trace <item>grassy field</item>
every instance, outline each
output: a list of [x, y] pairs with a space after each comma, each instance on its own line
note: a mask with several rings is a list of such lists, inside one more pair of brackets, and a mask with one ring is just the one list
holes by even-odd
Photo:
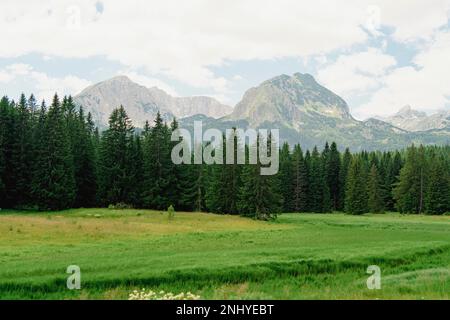
[[[30, 213], [14, 211], [0, 211], [0, 298], [5, 299], [126, 299], [132, 290], [141, 288], [170, 291], [176, 293], [190, 291], [207, 299], [450, 299], [450, 216], [404, 216], [397, 214], [351, 216], [340, 214], [283, 214], [274, 222], [263, 222], [232, 216], [197, 213], [177, 213], [172, 221], [162, 212], [141, 210], [77, 209], [54, 213]], [[66, 268], [70, 265], [80, 265], [82, 276], [82, 290], [68, 290]], [[366, 288], [367, 267], [374, 264], [381, 268], [381, 290], [370, 290]]]

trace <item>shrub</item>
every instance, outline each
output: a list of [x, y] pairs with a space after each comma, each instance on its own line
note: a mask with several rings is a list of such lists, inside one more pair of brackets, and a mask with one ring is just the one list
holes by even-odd
[[170, 205], [167, 210], [168, 214], [169, 221], [170, 219], [171, 221], [174, 217], [175, 215], [175, 210], [173, 206], [174, 205]]

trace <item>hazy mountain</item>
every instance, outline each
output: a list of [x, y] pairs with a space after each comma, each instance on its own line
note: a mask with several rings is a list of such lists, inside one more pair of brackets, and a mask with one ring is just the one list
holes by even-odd
[[379, 150], [402, 148], [412, 143], [448, 143], [450, 139], [450, 130], [446, 130], [412, 133], [380, 120], [372, 119], [365, 121], [358, 121], [351, 116], [346, 102], [340, 97], [316, 82], [312, 75], [297, 73], [292, 76], [282, 75], [263, 82], [259, 86], [249, 89], [235, 108], [233, 113], [220, 119], [214, 119], [206, 117], [190, 117], [183, 120], [182, 125], [192, 129], [193, 120], [202, 120], [206, 127], [212, 127], [224, 130], [234, 126], [242, 128], [280, 128], [280, 138], [292, 144], [299, 143], [306, 148], [311, 148], [315, 145], [322, 145], [327, 141], [336, 141], [341, 148], [349, 147], [353, 150], [368, 150], [381, 149]]
[[[201, 120], [204, 124], [204, 129], [213, 128], [224, 130], [234, 127], [243, 128], [275, 128], [280, 129], [280, 137], [282, 141], [287, 141], [291, 144], [301, 143], [304, 148], [311, 148], [315, 145], [322, 145], [327, 141], [336, 141], [341, 148], [349, 147], [353, 150], [379, 150], [402, 148], [412, 143], [439, 144], [450, 143], [450, 129], [448, 125], [448, 114], [442, 116], [442, 123], [433, 118], [406, 108], [397, 114], [397, 118], [408, 119], [405, 123], [414, 119], [428, 119], [428, 123], [434, 122], [420, 128], [433, 130], [410, 132], [397, 123], [376, 119], [369, 119], [365, 121], [358, 121], [351, 116], [347, 103], [340, 97], [316, 82], [312, 75], [297, 73], [292, 76], [282, 75], [263, 82], [259, 86], [249, 89], [234, 109], [221, 104], [213, 98], [203, 97], [187, 97], [181, 98], [173, 97], [158, 88], [147, 88], [133, 82], [125, 76], [116, 77], [89, 87], [75, 97], [75, 101], [89, 111], [101, 126], [105, 126], [112, 110], [122, 104], [126, 109], [135, 126], [141, 128], [146, 120], [153, 121], [158, 109], [167, 120], [175, 116], [180, 118], [180, 125], [192, 129], [194, 120]], [[216, 119], [226, 114], [223, 118]]]
[[399, 128], [409, 131], [417, 132], [418, 131], [424, 131], [436, 129], [450, 128], [450, 110], [446, 111], [441, 111], [432, 115], [428, 116], [425, 112], [422, 112], [412, 109], [409, 105], [404, 107], [395, 114], [391, 116], [387, 117], [376, 117], [379, 119], [389, 123]]
[[200, 96], [194, 97], [173, 97], [156, 87], [148, 88], [133, 82], [127, 76], [118, 76], [113, 78], [93, 85], [83, 90], [81, 93], [74, 97], [74, 101], [78, 104], [83, 106], [85, 110], [91, 112], [94, 118], [100, 126], [106, 126], [110, 115], [113, 109], [121, 105], [125, 107], [129, 116], [132, 120], [135, 126], [142, 127], [146, 120], [153, 121], [159, 109], [164, 118], [169, 120], [174, 116], [180, 118], [197, 114], [203, 114], [212, 118], [220, 117], [231, 112], [232, 108], [222, 104], [213, 98]]

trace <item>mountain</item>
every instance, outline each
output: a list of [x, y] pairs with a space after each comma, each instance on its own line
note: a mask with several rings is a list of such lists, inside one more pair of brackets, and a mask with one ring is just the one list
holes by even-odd
[[437, 113], [428, 116], [425, 112], [421, 112], [413, 109], [408, 105], [401, 109], [395, 114], [391, 116], [387, 117], [378, 117], [378, 119], [382, 120], [404, 130], [415, 132], [420, 131], [425, 131], [429, 130], [438, 129], [450, 128], [450, 110], [446, 111], [441, 111]]
[[130, 118], [136, 127], [143, 127], [146, 120], [153, 121], [159, 109], [166, 121], [175, 117], [180, 118], [197, 114], [203, 114], [212, 118], [220, 117], [231, 112], [232, 108], [222, 104], [213, 98], [201, 96], [191, 97], [173, 97], [162, 90], [155, 87], [148, 88], [133, 82], [127, 76], [118, 76], [93, 85], [85, 89], [79, 94], [74, 97], [75, 103], [83, 106], [85, 110], [91, 112], [98, 125], [104, 128], [108, 123], [108, 119], [113, 109], [121, 105], [125, 107]]
[[444, 144], [450, 142], [450, 130], [445, 129], [425, 132], [410, 132], [378, 119], [371, 119], [364, 121], [358, 121], [351, 116], [347, 103], [340, 97], [321, 85], [309, 74], [296, 73], [292, 76], [281, 75], [265, 81], [258, 86], [248, 90], [230, 115], [217, 119], [196, 116], [183, 119], [182, 125], [192, 130], [193, 120], [202, 120], [205, 128], [217, 128], [222, 130], [234, 127], [245, 128], [252, 128], [279, 129], [281, 141], [287, 141], [291, 144], [299, 143], [305, 148], [311, 149], [316, 145], [321, 146], [327, 141], [334, 141], [342, 148], [348, 147], [354, 151], [363, 150], [382, 150], [402, 148], [413, 143], [431, 143]]
[[202, 121], [204, 128], [216, 128], [223, 131], [235, 127], [245, 129], [249, 128], [280, 129], [280, 140], [294, 144], [299, 143], [305, 148], [311, 149], [316, 145], [321, 146], [327, 141], [335, 141], [341, 149], [348, 147], [353, 151], [399, 149], [411, 144], [448, 144], [450, 140], [450, 128], [448, 124], [448, 113], [434, 118], [406, 107], [397, 115], [397, 119], [405, 119], [405, 125], [415, 119], [427, 120], [427, 125], [422, 125], [426, 131], [417, 131], [411, 132], [400, 123], [381, 119], [369, 119], [365, 121], [359, 121], [353, 118], [345, 101], [340, 97], [320, 84], [309, 74], [295, 73], [293, 76], [281, 75], [263, 82], [259, 85], [246, 91], [241, 101], [233, 108], [223, 105], [213, 98], [203, 97], [173, 97], [158, 88], [147, 88], [133, 82], [125, 76], [116, 77], [99, 83], [87, 88], [74, 98], [75, 102], [91, 112], [101, 129], [107, 125], [109, 116], [112, 110], [122, 104], [136, 127], [143, 127], [145, 120], [152, 121], [159, 110], [165, 119], [169, 120], [176, 116], [180, 122], [180, 126], [192, 130], [194, 120]]
[[263, 82], [262, 84], [257, 87], [249, 89], [244, 95], [242, 100], [237, 104], [233, 112], [227, 119], [248, 119], [251, 125], [258, 126], [266, 121], [271, 122], [280, 122], [287, 126], [297, 130], [301, 129], [309, 119], [319, 117], [347, 120], [353, 120], [346, 102], [341, 98], [326, 88], [318, 84], [312, 76], [308, 74], [295, 73], [292, 77], [286, 75], [282, 75]]

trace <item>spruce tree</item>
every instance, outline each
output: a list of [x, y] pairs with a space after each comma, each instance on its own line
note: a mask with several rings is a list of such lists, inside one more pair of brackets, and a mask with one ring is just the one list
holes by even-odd
[[421, 145], [418, 149], [414, 145], [407, 149], [407, 153], [405, 165], [403, 167], [400, 171], [399, 181], [395, 185], [393, 192], [393, 196], [396, 202], [396, 208], [402, 213], [422, 213], [424, 208], [424, 196], [426, 188], [425, 186], [426, 182], [426, 172], [424, 148]]
[[366, 180], [367, 178], [366, 169], [361, 156], [354, 156], [351, 161], [346, 182], [345, 212], [352, 214], [362, 214], [368, 212], [368, 208], [367, 197], [368, 197]]
[[376, 165], [372, 164], [369, 175], [368, 182], [368, 207], [370, 212], [375, 213], [382, 213], [384, 210], [383, 203], [383, 199], [382, 188], [380, 179]]
[[334, 210], [338, 210], [340, 206], [339, 202], [340, 200], [340, 176], [341, 158], [335, 142], [331, 143], [329, 155], [327, 159], [326, 167], [327, 173], [327, 178], [328, 188], [330, 193], [331, 203], [331, 208]]
[[55, 94], [52, 104], [45, 118], [45, 122], [42, 133], [39, 137], [38, 145], [36, 147], [39, 151], [36, 158], [36, 169], [33, 177], [32, 190], [37, 205], [40, 210], [59, 210], [72, 207], [75, 197], [76, 190], [73, 159], [70, 146], [70, 139], [68, 134], [63, 112], [58, 96]]
[[345, 206], [345, 197], [346, 185], [346, 181], [348, 174], [349, 167], [351, 162], [352, 156], [349, 150], [349, 148], [346, 148], [343, 156], [342, 157], [340, 170], [339, 177], [339, 204], [338, 209], [340, 210], [344, 210]]
[[309, 202], [308, 206], [310, 211], [319, 213], [322, 212], [328, 212], [330, 209], [329, 191], [326, 181], [324, 161], [325, 161], [327, 154], [321, 156], [318, 151], [316, 146], [314, 148], [311, 157], [309, 168]]
[[[77, 193], [76, 194], [75, 207], [91, 207], [96, 205], [97, 181], [96, 160], [96, 156], [90, 129], [84, 115], [83, 109], [79, 108], [78, 116], [75, 116], [68, 121], [73, 122], [69, 125], [72, 129], [72, 152], [74, 160], [74, 167]], [[67, 103], [73, 103], [70, 99]]]
[[171, 204], [170, 189], [172, 163], [170, 157], [171, 149], [168, 141], [169, 129], [166, 123], [164, 123], [159, 111], [154, 121], [154, 125], [144, 137], [143, 146], [143, 195], [143, 203], [146, 208], [165, 209]]
[[99, 158], [99, 195], [101, 203], [104, 205], [116, 204], [122, 202], [128, 202], [130, 198], [133, 181], [129, 174], [131, 170], [131, 159], [130, 157], [132, 148], [134, 129], [130, 120], [123, 107], [123, 105], [113, 111], [109, 119], [109, 127], [102, 135], [100, 145]]
[[[278, 181], [276, 176], [265, 175], [261, 175], [261, 164], [258, 157], [257, 164], [248, 164], [244, 166], [242, 174], [242, 185], [240, 189], [238, 205], [241, 215], [252, 217], [261, 220], [269, 220], [275, 218], [282, 208], [283, 201], [282, 196], [278, 191], [277, 185]], [[259, 153], [259, 144], [262, 144], [269, 147], [272, 142], [270, 136], [268, 137], [267, 141], [258, 135], [257, 142], [257, 148]]]
[[291, 186], [291, 207], [294, 212], [303, 212], [308, 211], [308, 176], [307, 167], [304, 159], [302, 150], [299, 144], [294, 146], [294, 150], [292, 156], [292, 174], [290, 178], [291, 180], [290, 186]]
[[294, 165], [291, 156], [288, 143], [286, 141], [282, 147], [279, 156], [279, 165], [280, 165], [278, 174], [280, 181], [281, 194], [282, 194], [284, 200], [283, 209], [284, 212], [294, 212], [294, 201], [293, 185], [292, 181], [293, 181]]
[[448, 160], [446, 165], [445, 161], [438, 156], [434, 156], [431, 160], [429, 171], [429, 180], [428, 187], [426, 191], [425, 202], [425, 209], [426, 213], [431, 214], [442, 214], [446, 212], [450, 211], [450, 168]]

